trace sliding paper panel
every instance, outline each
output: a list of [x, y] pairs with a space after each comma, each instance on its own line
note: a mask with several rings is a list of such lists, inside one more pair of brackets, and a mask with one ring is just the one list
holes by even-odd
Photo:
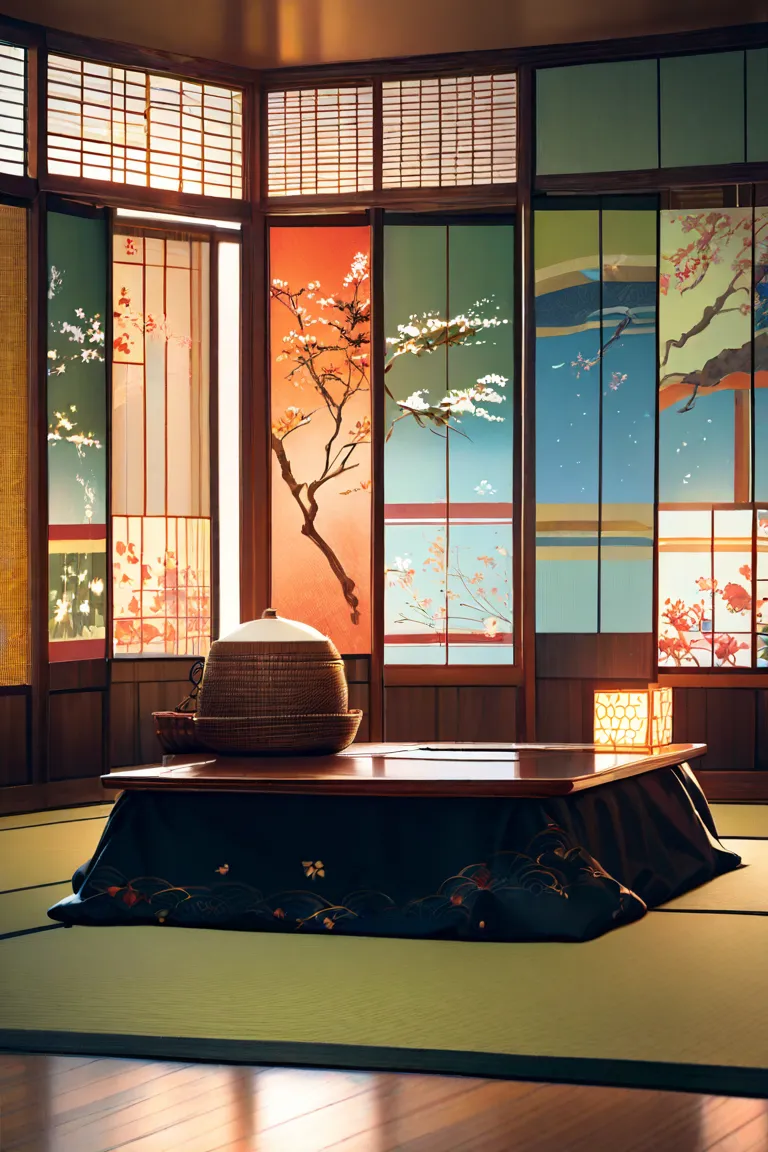
[[513, 663], [513, 530], [514, 430], [513, 386], [514, 364], [514, 229], [511, 224], [452, 226], [448, 229], [448, 297], [451, 316], [478, 316], [475, 335], [448, 348], [448, 387], [454, 411], [455, 432], [447, 435], [449, 506], [447, 547], [448, 663]]
[[307, 622], [331, 637], [341, 652], [352, 654], [370, 653], [371, 456], [369, 231], [366, 227], [310, 226], [270, 228], [270, 391], [273, 463], [271, 492], [272, 558], [272, 602], [281, 615]]
[[[753, 374], [753, 405], [755, 426], [753, 467], [754, 475], [754, 500], [768, 501], [768, 455], [764, 449], [768, 440], [768, 208], [758, 206], [755, 210], [754, 227], [754, 272], [752, 360]], [[736, 356], [743, 363], [744, 371], [748, 371], [748, 351], [743, 346], [736, 350]]]
[[[512, 521], [514, 434], [512, 383], [514, 358], [513, 311], [514, 231], [508, 223], [447, 226], [437, 223], [430, 225], [393, 224], [385, 228], [385, 330], [387, 334], [385, 481], [385, 548], [387, 568], [385, 603], [385, 662], [392, 664], [468, 664], [513, 662]], [[494, 577], [484, 586], [484, 574]]]
[[29, 547], [27, 522], [28, 510], [28, 424], [27, 329], [28, 311], [27, 288], [27, 214], [24, 208], [0, 205], [0, 319], [3, 335], [0, 351], [0, 403], [4, 417], [0, 423], [0, 536], [3, 541], [3, 595], [0, 601], [0, 686], [17, 686], [30, 683], [30, 611], [28, 577]]
[[210, 332], [210, 242], [192, 237], [135, 232], [119, 229], [113, 239], [113, 385], [112, 462], [114, 654], [204, 655], [210, 642], [211, 612], [209, 390]]
[[240, 353], [240, 324], [241, 302], [240, 272], [241, 252], [239, 243], [219, 242], [218, 249], [218, 526], [219, 550], [218, 578], [219, 598], [219, 636], [227, 635], [241, 623], [240, 603], [240, 509], [241, 505], [240, 398], [241, 376]]
[[602, 632], [651, 632], [652, 627], [656, 356], [656, 211], [606, 211], [602, 212], [602, 351], [601, 366], [602, 415], [601, 419], [600, 628]]
[[167, 516], [163, 517], [115, 516], [113, 520], [114, 576], [114, 655], [174, 655], [203, 656], [208, 652], [211, 628], [210, 520]]
[[752, 601], [754, 594], [752, 572], [752, 537], [753, 511], [749, 509], [665, 511], [659, 511], [659, 663], [661, 667], [750, 667], [752, 662]]
[[0, 42], [0, 172], [21, 176], [27, 176], [27, 49]]
[[429, 415], [435, 415], [441, 399], [447, 395], [448, 361], [445, 340], [416, 356], [423, 329], [433, 327], [437, 341], [444, 334], [448, 289], [446, 250], [447, 229], [443, 226], [390, 225], [384, 230], [384, 322], [387, 344], [385, 415], [385, 554], [387, 572], [385, 598], [385, 661], [394, 664], [445, 664], [446, 656], [447, 583], [445, 571], [447, 532], [447, 438]]
[[747, 109], [747, 162], [768, 161], [768, 120], [765, 115], [765, 109], [768, 104], [768, 47], [746, 51], [747, 83], [746, 87]]
[[655, 59], [539, 69], [536, 73], [536, 115], [537, 171], [538, 175], [613, 171], [656, 168], [658, 163], [657, 102], [657, 67]]
[[768, 509], [758, 507], [755, 514], [756, 548], [757, 569], [755, 586], [756, 606], [756, 666], [762, 668], [768, 667]]
[[598, 553], [599, 531], [601, 294], [600, 283], [600, 224], [598, 211], [538, 211], [535, 218], [536, 368], [537, 632], [595, 632], [598, 626]]
[[660, 252], [659, 485], [662, 502], [745, 502], [751, 499], [750, 455], [752, 349], [751, 345], [752, 209], [730, 208], [681, 213], [661, 212]]
[[48, 298], [48, 350], [47, 354], [49, 574], [48, 578], [49, 660], [96, 659], [106, 656], [106, 519], [107, 515], [105, 317], [107, 306], [107, 221], [52, 212], [47, 216]]
[[752, 568], [752, 546], [753, 514], [752, 509], [714, 510], [713, 523], [713, 539], [714, 665], [750, 667], [752, 663], [752, 605], [754, 594]]
[[661, 166], [674, 168], [692, 165], [715, 165], [741, 162], [745, 161], [745, 52], [711, 52], [705, 55], [667, 57], [660, 60], [660, 94]]

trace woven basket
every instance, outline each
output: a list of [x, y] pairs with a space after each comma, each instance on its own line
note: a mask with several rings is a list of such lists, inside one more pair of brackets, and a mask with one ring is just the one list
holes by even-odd
[[174, 711], [152, 713], [155, 726], [155, 733], [164, 752], [169, 753], [182, 753], [203, 751], [194, 727], [194, 718], [199, 686], [203, 675], [204, 661], [200, 659], [193, 664], [189, 674], [189, 681], [192, 686], [189, 695], [184, 698]]
[[155, 726], [155, 733], [164, 752], [168, 753], [205, 751], [201, 745], [195, 729], [194, 714], [182, 712], [156, 712], [152, 714]]
[[214, 642], [207, 660], [197, 706], [197, 716], [255, 718], [261, 716], [331, 714], [345, 713], [348, 708], [348, 691], [343, 662], [331, 640], [292, 643], [232, 643], [225, 641]]
[[292, 716], [278, 715], [253, 718], [231, 717], [196, 717], [194, 722], [196, 737], [205, 749], [225, 754], [258, 755], [292, 754], [296, 755], [329, 754], [340, 752], [354, 742], [362, 717], [362, 710], [353, 710], [338, 714]]

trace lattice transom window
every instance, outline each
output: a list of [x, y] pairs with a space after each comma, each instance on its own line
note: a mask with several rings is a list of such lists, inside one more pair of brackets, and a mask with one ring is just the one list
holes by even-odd
[[275, 91], [268, 94], [268, 195], [273, 196], [350, 193], [371, 190], [373, 186], [373, 103], [372, 88], [365, 86]]
[[0, 172], [22, 176], [26, 174], [26, 49], [0, 42]]
[[490, 184], [514, 182], [516, 178], [516, 77], [510, 74], [391, 81], [383, 83], [383, 187], [390, 188]]
[[50, 173], [228, 198], [242, 198], [242, 94], [239, 90], [82, 60], [51, 55], [48, 70], [48, 166]]

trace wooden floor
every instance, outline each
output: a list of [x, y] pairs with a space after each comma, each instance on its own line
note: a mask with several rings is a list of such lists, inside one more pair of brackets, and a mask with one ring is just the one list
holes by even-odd
[[469, 1152], [760, 1152], [768, 1148], [768, 1101], [633, 1090], [421, 1076], [150, 1063], [120, 1060], [0, 1055], [0, 1151], [5, 1152], [253, 1152]]

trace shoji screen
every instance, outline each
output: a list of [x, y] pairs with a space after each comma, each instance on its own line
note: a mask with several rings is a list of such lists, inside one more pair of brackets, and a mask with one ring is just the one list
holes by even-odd
[[113, 566], [113, 652], [118, 655], [199, 655], [207, 653], [211, 637], [211, 532], [209, 411], [210, 327], [210, 241], [189, 234], [130, 231], [122, 225], [113, 236], [112, 562]]

